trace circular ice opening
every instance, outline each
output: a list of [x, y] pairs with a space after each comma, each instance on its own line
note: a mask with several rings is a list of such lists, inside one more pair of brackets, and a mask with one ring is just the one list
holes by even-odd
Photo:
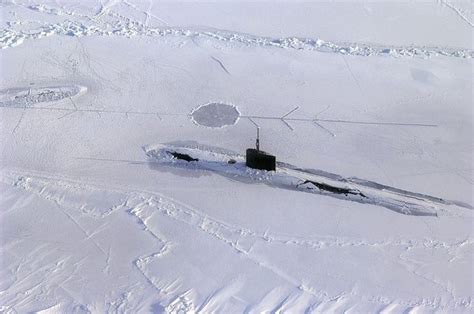
[[217, 128], [224, 127], [230, 125], [234, 125], [239, 120], [240, 114], [236, 106], [231, 105], [222, 103], [210, 103], [199, 106], [191, 112], [191, 117], [194, 122], [199, 125], [212, 128]]

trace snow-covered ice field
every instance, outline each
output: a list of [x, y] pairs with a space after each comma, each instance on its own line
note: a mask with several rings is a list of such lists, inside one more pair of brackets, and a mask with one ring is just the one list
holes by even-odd
[[[320, 313], [473, 313], [473, 286], [473, 57], [473, 1], [445, 0], [427, 1], [191, 2], [121, 0], [73, 1], [1, 0], [0, 11], [0, 312], [129, 313], [145, 312], [164, 313]], [[260, 128], [262, 149], [278, 156], [277, 172], [250, 170], [244, 166], [244, 150], [255, 145], [256, 123]], [[200, 160], [188, 162], [171, 157], [171, 150]]]

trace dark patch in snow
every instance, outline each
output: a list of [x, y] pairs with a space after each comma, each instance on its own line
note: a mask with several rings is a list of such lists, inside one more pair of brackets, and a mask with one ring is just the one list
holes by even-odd
[[198, 161], [200, 159], [194, 158], [193, 158], [187, 154], [184, 154], [176, 152], [171, 151], [167, 151], [167, 153], [168, 153], [174, 157], [174, 158], [187, 161], [188, 162], [194, 161]]
[[416, 81], [418, 81], [427, 84], [433, 84], [436, 80], [436, 76], [431, 72], [424, 70], [415, 68], [411, 68], [410, 70], [412, 78]]
[[[304, 182], [297, 185], [298, 186], [309, 184], [316, 186], [319, 190], [323, 191], [327, 191], [332, 193], [348, 195], [350, 194], [353, 195], [359, 195], [363, 197], [367, 197], [364, 194], [357, 190], [345, 188], [337, 187], [323, 183], [309, 180], [305, 180]], [[310, 187], [307, 188], [311, 189]]]

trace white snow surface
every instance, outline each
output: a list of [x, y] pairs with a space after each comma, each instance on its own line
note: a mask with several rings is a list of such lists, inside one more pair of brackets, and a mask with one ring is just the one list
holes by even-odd
[[[124, 0], [95, 1], [40, 1], [6, 0], [0, 2], [0, 216], [0, 313], [85, 313], [324, 313], [473, 313], [473, 83], [473, 2], [458, 0], [421, 1], [207, 2], [180, 2]], [[261, 149], [277, 156], [277, 172], [248, 169], [244, 163], [245, 148], [254, 147], [257, 124], [260, 128]], [[169, 151], [188, 155], [200, 160], [187, 162], [172, 156]], [[351, 192], [337, 194], [327, 190], [327, 186]]]

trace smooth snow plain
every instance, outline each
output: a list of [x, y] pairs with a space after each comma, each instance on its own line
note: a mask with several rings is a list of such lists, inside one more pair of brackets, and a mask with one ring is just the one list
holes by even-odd
[[[194, 313], [334, 313], [471, 313], [473, 309], [473, 157], [472, 2], [451, 0], [375, 2], [239, 2], [180, 2], [121, 0], [99, 1], [35, 1], [5, 0], [0, 2], [0, 133], [1, 160], [0, 183], [0, 311], [7, 313], [105, 313]], [[276, 155], [280, 166], [275, 174], [245, 169], [242, 155], [255, 141], [256, 125], [260, 127], [262, 149]], [[359, 195], [337, 197], [303, 181], [320, 180], [370, 194], [371, 201], [361, 201]], [[163, 147], [197, 154], [204, 163], [175, 160], [163, 155]], [[226, 164], [228, 157], [237, 160], [233, 167]]]

